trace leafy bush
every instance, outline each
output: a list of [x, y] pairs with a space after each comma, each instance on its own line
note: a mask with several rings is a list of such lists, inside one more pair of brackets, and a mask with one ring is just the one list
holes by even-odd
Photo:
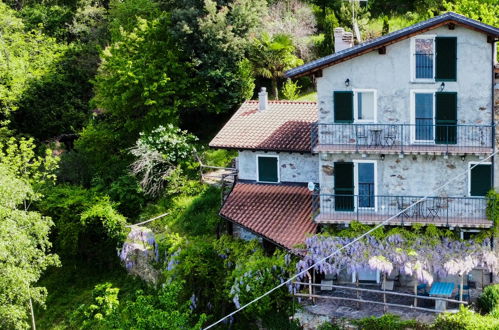
[[386, 314], [378, 318], [374, 317], [364, 318], [359, 320], [355, 320], [352, 322], [360, 328], [358, 329], [379, 330], [392, 330], [413, 329], [417, 327], [418, 323], [413, 320], [401, 320], [400, 316], [391, 314]]
[[137, 159], [131, 164], [133, 174], [141, 178], [140, 183], [145, 193], [152, 196], [158, 196], [164, 189], [169, 177], [173, 175], [179, 175], [178, 171], [181, 171], [180, 164], [192, 158], [196, 150], [194, 144], [197, 138], [191, 134], [176, 127], [169, 123], [166, 127], [160, 126], [148, 134], [140, 133], [140, 137], [130, 152]]
[[464, 307], [462, 307], [458, 313], [444, 313], [440, 314], [433, 326], [437, 329], [442, 330], [474, 330], [497, 329], [499, 328], [499, 318], [494, 317], [489, 315], [481, 315], [470, 310]]
[[297, 82], [294, 82], [290, 79], [288, 79], [283, 86], [282, 92], [285, 100], [296, 100], [299, 96], [301, 87], [299, 86]]
[[494, 284], [496, 285], [490, 285], [484, 288], [484, 289], [478, 300], [478, 304], [481, 310], [486, 313], [489, 313], [495, 310], [499, 307], [499, 284]]
[[106, 283], [96, 285], [92, 293], [93, 299], [93, 303], [88, 305], [82, 304], [78, 308], [71, 316], [70, 322], [72, 326], [82, 329], [90, 329], [95, 327], [95, 323], [102, 321], [109, 316], [115, 311], [119, 304], [118, 296], [119, 288], [113, 288], [111, 283], [106, 282]]
[[316, 329], [319, 330], [340, 330], [341, 328], [341, 327], [333, 323], [329, 322], [324, 322]]

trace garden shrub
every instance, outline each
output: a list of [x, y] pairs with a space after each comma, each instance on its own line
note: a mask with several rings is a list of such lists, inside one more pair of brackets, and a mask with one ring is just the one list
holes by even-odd
[[476, 330], [495, 329], [499, 329], [499, 318], [494, 317], [489, 315], [482, 315], [474, 312], [464, 307], [462, 307], [458, 313], [444, 313], [440, 314], [433, 326], [435, 329], [444, 330]]
[[496, 285], [490, 285], [484, 288], [484, 289], [478, 300], [478, 304], [481, 310], [486, 313], [489, 313], [495, 310], [499, 305], [499, 284], [494, 284]]
[[386, 314], [378, 318], [374, 316], [357, 320], [351, 322], [359, 327], [359, 329], [378, 330], [391, 330], [414, 329], [418, 328], [418, 323], [414, 320], [401, 320], [400, 316], [391, 314]]

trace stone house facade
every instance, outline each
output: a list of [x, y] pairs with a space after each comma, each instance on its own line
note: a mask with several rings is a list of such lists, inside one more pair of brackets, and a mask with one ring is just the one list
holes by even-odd
[[[498, 29], [453, 13], [442, 15], [375, 39], [350, 47], [286, 72], [287, 77], [312, 76], [317, 86], [318, 103], [268, 101], [265, 90], [261, 92], [259, 101], [247, 101], [209, 145], [213, 147], [239, 150], [238, 161], [239, 180], [223, 206], [220, 214], [235, 225], [285, 248], [298, 244], [309, 234], [328, 224], [347, 224], [353, 220], [368, 224], [376, 224], [400, 212], [390, 225], [432, 224], [460, 229], [463, 233], [493, 226], [485, 214], [485, 193], [499, 183], [496, 157], [491, 156], [496, 150], [496, 127], [498, 93], [494, 91], [496, 68], [496, 42], [499, 37]], [[307, 212], [290, 211], [289, 197], [297, 195]], [[428, 197], [409, 210], [403, 209], [424, 197]], [[276, 221], [275, 217], [294, 219]], [[292, 237], [285, 242], [278, 237]], [[276, 212], [268, 213], [270, 207]], [[304, 217], [297, 220], [298, 213]]]

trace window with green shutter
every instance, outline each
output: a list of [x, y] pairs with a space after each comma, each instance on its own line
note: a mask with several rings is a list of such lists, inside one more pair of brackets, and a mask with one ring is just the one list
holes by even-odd
[[354, 211], [354, 164], [345, 162], [335, 162], [334, 165], [335, 191], [335, 210], [340, 211]]
[[456, 81], [457, 77], [457, 37], [438, 37], [435, 39], [436, 45], [436, 61], [435, 79], [439, 81]]
[[453, 92], [439, 92], [435, 94], [436, 114], [435, 112], [436, 136], [435, 143], [440, 144], [457, 144], [457, 93]]
[[334, 123], [353, 123], [353, 91], [334, 91]]
[[[492, 166], [489, 164], [481, 164], [476, 166], [470, 170], [470, 196], [485, 196], [492, 186], [491, 176], [492, 174]], [[470, 168], [475, 164], [471, 163]]]
[[278, 165], [278, 158], [271, 156], [257, 156], [258, 168], [258, 181], [263, 182], [271, 182], [275, 183], [279, 182]]

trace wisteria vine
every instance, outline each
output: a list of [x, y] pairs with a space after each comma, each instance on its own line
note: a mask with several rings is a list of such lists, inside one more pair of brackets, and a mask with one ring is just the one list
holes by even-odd
[[394, 234], [383, 239], [379, 239], [369, 236], [362, 240], [354, 243], [334, 256], [321, 263], [318, 262], [354, 239], [321, 235], [315, 235], [306, 239], [306, 256], [296, 264], [298, 273], [315, 264], [313, 269], [321, 273], [337, 275], [344, 271], [351, 273], [366, 269], [376, 270], [387, 275], [396, 269], [402, 274], [416, 277], [419, 282], [431, 284], [435, 276], [444, 277], [448, 275], [464, 275], [477, 267], [485, 267], [488, 271], [497, 273], [499, 269], [499, 254], [490, 248], [490, 240], [485, 240], [481, 242], [453, 240], [446, 238], [437, 241], [421, 238], [408, 240], [399, 234]]

